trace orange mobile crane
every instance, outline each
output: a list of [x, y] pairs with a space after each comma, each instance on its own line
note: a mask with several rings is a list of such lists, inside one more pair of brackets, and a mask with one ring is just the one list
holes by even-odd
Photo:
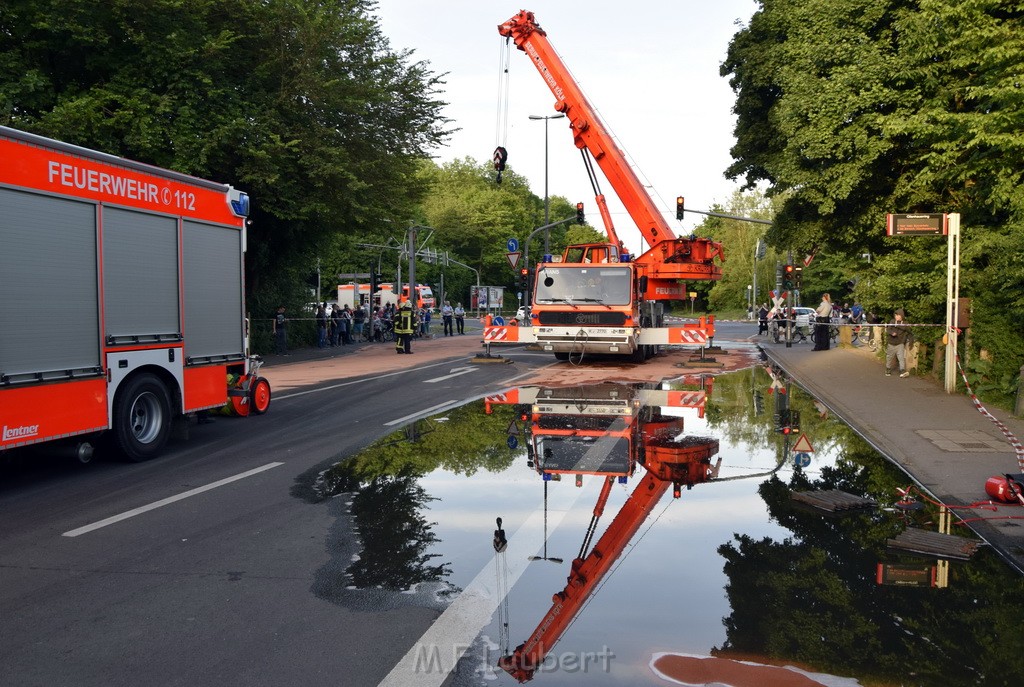
[[[533, 13], [524, 10], [497, 27], [499, 32], [529, 56], [556, 99], [554, 109], [567, 117], [577, 147], [582, 151], [609, 243], [568, 246], [560, 260], [537, 264], [534, 275], [531, 328], [518, 327], [518, 331], [485, 331], [485, 343], [537, 343], [563, 360], [573, 354], [606, 353], [630, 355], [637, 361], [647, 358], [663, 344], [705, 345], [714, 335], [714, 316], [680, 327], [664, 327], [664, 301], [686, 299], [685, 286], [680, 279], [720, 280], [721, 269], [714, 259], [725, 260], [721, 244], [705, 238], [677, 237], [550, 43], [544, 30], [537, 23]], [[598, 164], [650, 248], [635, 259], [627, 254], [619, 240], [604, 197], [597, 184], [591, 158]]]
[[[564, 421], [575, 417], [579, 430], [573, 436], [591, 444], [600, 456], [581, 456], [573, 469], [568, 468], [564, 458], [579, 451], [546, 451], [542, 441], [533, 442], [535, 467], [547, 481], [554, 474], [576, 473], [578, 486], [584, 474], [597, 475], [604, 481], [580, 553], [572, 563], [565, 588], [554, 595], [552, 605], [529, 638], [508, 655], [501, 657], [497, 665], [521, 682], [529, 682], [642, 525], [671, 484], [674, 498], [680, 498], [682, 486], [690, 487], [717, 477], [721, 459], [713, 466], [710, 459], [720, 451], [718, 439], [683, 436], [683, 418], [659, 414], [659, 407], [695, 407], [702, 418], [712, 379], [702, 379], [700, 391], [671, 391], [602, 384], [564, 389], [529, 387], [510, 390], [486, 399], [485, 410], [490, 414], [492, 404], [531, 404], [531, 434], [553, 436], [543, 420], [563, 421], [563, 433], [570, 431]], [[593, 549], [586, 552], [614, 483], [625, 481], [639, 462], [646, 471]], [[594, 419], [612, 420], [602, 425], [609, 440], [601, 451], [594, 441], [599, 435]], [[625, 465], [616, 457], [623, 446], [629, 446]], [[612, 393], [615, 386], [628, 391], [623, 394]]]

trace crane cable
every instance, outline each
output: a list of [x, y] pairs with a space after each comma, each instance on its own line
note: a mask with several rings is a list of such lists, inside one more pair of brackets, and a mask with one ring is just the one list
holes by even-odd
[[496, 183], [501, 183], [502, 175], [506, 165], [508, 154], [505, 146], [507, 141], [509, 112], [510, 71], [511, 39], [507, 36], [500, 44], [498, 66], [499, 71], [498, 80], [498, 91], [495, 136], [495, 143], [496, 147], [493, 154], [493, 163], [497, 172]]
[[496, 594], [501, 600], [498, 606], [499, 646], [500, 656], [509, 656], [510, 641], [509, 624], [508, 577], [508, 567], [505, 552], [507, 548], [507, 539], [502, 526], [502, 520], [499, 516], [496, 520], [497, 528], [494, 533], [493, 545], [495, 550]]

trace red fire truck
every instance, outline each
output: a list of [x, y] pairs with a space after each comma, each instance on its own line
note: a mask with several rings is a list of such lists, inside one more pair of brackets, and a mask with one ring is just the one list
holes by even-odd
[[242, 414], [266, 412], [271, 398], [267, 381], [251, 376], [243, 297], [243, 270], [249, 197], [235, 188], [0, 126], [0, 298], [5, 315], [0, 345], [0, 451], [43, 442], [65, 442], [83, 461], [90, 458], [95, 437], [108, 430], [115, 446], [130, 460], [146, 460], [158, 454], [167, 441], [174, 420], [231, 402]]

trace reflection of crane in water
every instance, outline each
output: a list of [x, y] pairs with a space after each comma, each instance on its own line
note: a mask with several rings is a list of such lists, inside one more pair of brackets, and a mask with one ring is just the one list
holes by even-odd
[[[566, 587], [554, 595], [552, 605], [530, 637], [510, 653], [503, 644], [499, 666], [521, 682], [529, 681], [575, 618], [671, 485], [676, 499], [683, 489], [717, 477], [720, 460], [712, 467], [711, 457], [718, 453], [719, 444], [716, 439], [683, 436], [683, 417], [663, 415], [659, 409], [670, 407], [697, 408], [702, 416], [706, 391], [672, 392], [629, 386], [604, 384], [570, 389], [522, 388], [488, 398], [488, 413], [492, 404], [530, 402], [535, 467], [547, 481], [558, 474], [576, 474], [578, 485], [584, 474], [597, 475], [602, 479], [601, 490], [578, 557], [572, 561]], [[588, 551], [614, 483], [627, 481], [639, 463], [646, 472], [595, 545]]]

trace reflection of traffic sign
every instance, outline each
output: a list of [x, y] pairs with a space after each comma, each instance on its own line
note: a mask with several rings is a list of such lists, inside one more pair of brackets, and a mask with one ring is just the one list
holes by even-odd
[[793, 459], [794, 465], [798, 467], [805, 468], [809, 466], [811, 459], [809, 454], [804, 452], [794, 454]]
[[509, 449], [515, 449], [518, 445], [518, 440], [516, 436], [509, 435], [507, 439], [507, 445]]
[[793, 446], [793, 451], [797, 453], [812, 453], [814, 450], [806, 434], [802, 434]]
[[507, 434], [512, 435], [519, 435], [520, 431], [517, 424], [514, 418], [510, 423], [507, 429]]
[[519, 243], [517, 238], [513, 237], [508, 239], [506, 245], [507, 251], [511, 253], [519, 251]]

